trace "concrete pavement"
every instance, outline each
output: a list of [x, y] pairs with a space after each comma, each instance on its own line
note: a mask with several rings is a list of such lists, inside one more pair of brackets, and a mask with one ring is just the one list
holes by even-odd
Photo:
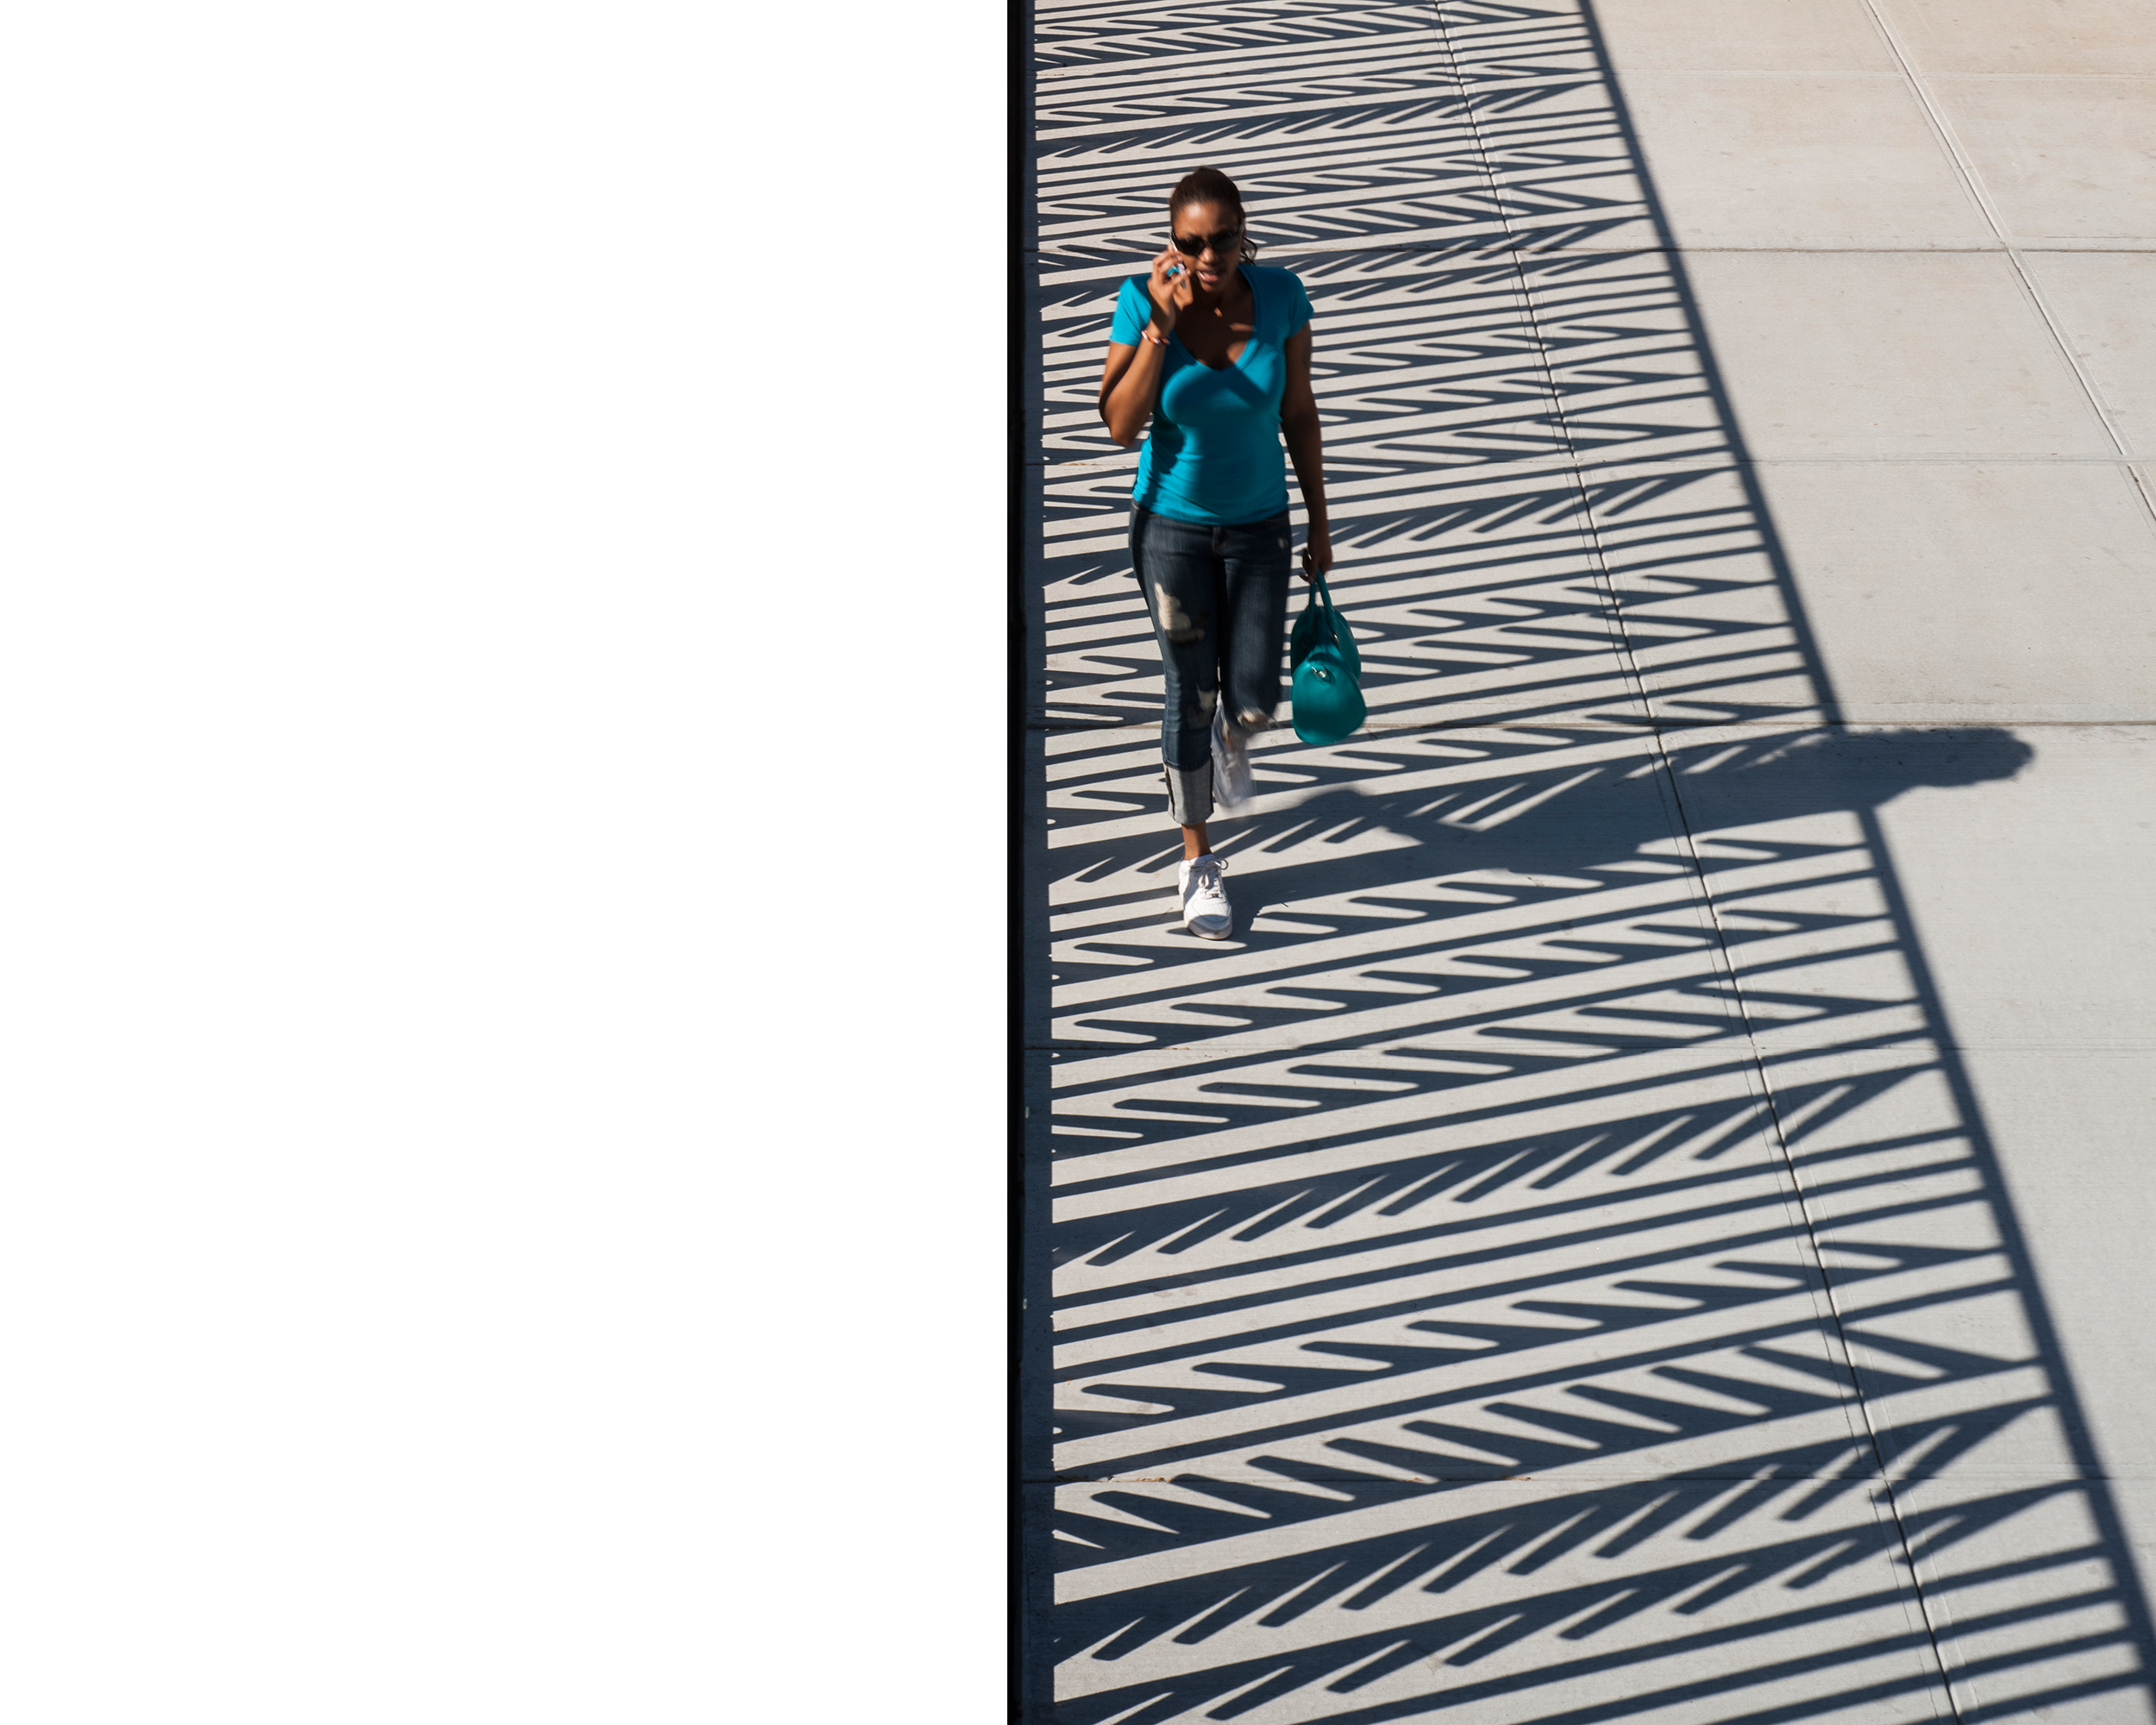
[[[1624, 0], [1539, 5], [1039, 5], [1038, 262], [1028, 938], [1027, 1458], [1032, 1716], [1100, 1725], [1196, 1720], [2148, 1720], [2156, 1364], [2145, 1331], [2156, 1206], [2152, 1132], [2151, 655], [2156, 637], [2156, 26], [2146, 7], [2021, 0]], [[1201, 160], [1238, 179], [1269, 260], [1298, 268], [1313, 298], [1341, 601], [1363, 644], [1370, 726], [1331, 750], [1275, 731], [1255, 753], [1260, 806], [1218, 830], [1242, 922], [1233, 943], [1194, 942], [1172, 919], [1175, 845], [1157, 770], [1158, 669], [1122, 542], [1131, 456], [1106, 443], [1090, 406], [1114, 285], [1159, 243], [1166, 187]]]

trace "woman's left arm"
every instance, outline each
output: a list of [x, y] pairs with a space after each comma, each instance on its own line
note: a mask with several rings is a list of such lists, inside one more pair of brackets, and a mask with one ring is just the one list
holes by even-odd
[[1329, 572], [1333, 562], [1324, 483], [1320, 421], [1311, 380], [1312, 329], [1307, 324], [1284, 345], [1288, 371], [1281, 411], [1282, 431], [1303, 499], [1307, 515], [1304, 576], [1308, 579], [1308, 566], [1313, 562], [1319, 572]]

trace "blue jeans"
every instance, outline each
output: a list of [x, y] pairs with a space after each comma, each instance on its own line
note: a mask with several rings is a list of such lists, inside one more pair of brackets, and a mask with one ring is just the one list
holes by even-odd
[[1203, 824], [1214, 809], [1210, 733], [1213, 710], [1225, 692], [1228, 724], [1245, 733], [1267, 728], [1277, 702], [1291, 568], [1289, 516], [1286, 511], [1266, 521], [1232, 526], [1182, 523], [1134, 506], [1131, 535], [1132, 564], [1145, 596], [1166, 675], [1162, 742], [1172, 818], [1181, 826]]

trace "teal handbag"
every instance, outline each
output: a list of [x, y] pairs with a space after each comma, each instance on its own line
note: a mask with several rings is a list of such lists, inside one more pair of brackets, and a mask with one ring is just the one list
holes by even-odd
[[1361, 662], [1351, 630], [1332, 600], [1321, 572], [1310, 570], [1309, 598], [1292, 631], [1290, 645], [1292, 715], [1295, 734], [1305, 743], [1330, 745], [1344, 740], [1362, 726], [1368, 712], [1359, 685]]

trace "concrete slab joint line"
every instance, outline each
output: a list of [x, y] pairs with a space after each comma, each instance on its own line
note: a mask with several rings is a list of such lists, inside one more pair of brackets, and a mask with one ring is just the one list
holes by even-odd
[[[2156, 1466], [2108, 1471], [1972, 1071], [2021, 1021], [1943, 988], [1906, 880], [1888, 845], [1965, 825], [1972, 800], [2026, 795], [2034, 757], [2093, 782], [2126, 752], [2148, 772], [2150, 599], [2121, 599], [2120, 572], [2156, 573], [2134, 452], [1888, 27], [1915, 0], [1716, 8], [1718, 53], [1738, 55], [1750, 17], [1792, 73], [1813, 58], [1911, 92], [1999, 243], [1996, 251], [1814, 252], [1804, 268], [1968, 284], [1999, 333], [1977, 373], [1936, 389], [1927, 419], [1833, 367], [1862, 327], [1798, 335], [1833, 399], [1804, 398], [1751, 317], [1790, 264], [1730, 250], [1704, 279], [1661, 204], [1596, 12], [1575, 0], [1266, 0], [1208, 13], [1073, 2], [1036, 9], [1037, 402], [1027, 404], [1032, 493], [1025, 982], [1025, 1717], [1071, 1725], [1378, 1721], [2156, 1720], [2149, 1616], [2122, 1502]], [[1297, 269], [1313, 301], [1340, 602], [1358, 633], [1371, 724], [1340, 746], [1257, 738], [1255, 806], [1213, 831], [1235, 868], [1236, 937], [1197, 943], [1171, 914], [1176, 847], [1158, 771], [1159, 666], [1123, 541], [1131, 459], [1106, 442], [1091, 404], [1114, 289], [1155, 248], [1165, 188], [1201, 159], [1238, 179], [1268, 260]], [[2077, 1058], [2147, 1062], [2132, 1013], [2085, 969]], [[2045, 822], [1986, 833], [2061, 868]], [[1949, 573], [1963, 621], [1906, 595]]]
[[[1860, 0], [1966, 185], [2011, 261], [2024, 292], [2042, 318], [2063, 360], [2071, 369], [2121, 457], [2130, 453], [2103, 399], [2033, 278], [1990, 193], [1949, 121], [1941, 114], [1925, 83], [1912, 69], [1906, 52], [1874, 0]], [[2146, 492], [2141, 492], [2145, 505], [2150, 501]]]

